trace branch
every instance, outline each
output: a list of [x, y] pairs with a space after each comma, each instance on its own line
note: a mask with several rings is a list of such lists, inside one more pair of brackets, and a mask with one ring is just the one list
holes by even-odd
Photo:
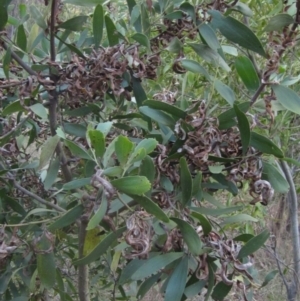
[[[28, 66], [13, 50], [11, 50], [11, 55], [14, 60], [26, 71], [31, 75], [37, 76], [37, 73]], [[9, 49], [8, 48], [8, 47], [2, 39], [2, 45], [5, 50]]]
[[40, 203], [44, 205], [48, 206], [60, 212], [66, 212], [66, 210], [55, 204], [49, 202], [43, 199], [37, 195], [29, 191], [25, 188], [20, 185], [19, 183], [14, 180], [14, 186], [19, 190], [28, 196], [34, 199]]
[[267, 84], [261, 83], [257, 90], [251, 99], [250, 103], [250, 107], [251, 106], [255, 103], [259, 96], [263, 91], [266, 85]]
[[[83, 264], [78, 266], [78, 288], [79, 300], [82, 301], [90, 301], [89, 282], [89, 271], [88, 266], [87, 264]], [[81, 218], [81, 223], [80, 223], [78, 236], [79, 242], [79, 259], [83, 257], [84, 243], [86, 235], [86, 229], [88, 222], [88, 217], [84, 214]]]
[[54, 62], [56, 57], [55, 44], [55, 27], [57, 11], [57, 0], [52, 0], [51, 13], [50, 33], [50, 60]]
[[289, 300], [295, 300], [299, 286], [300, 268], [300, 251], [299, 253], [300, 245], [299, 235], [298, 216], [298, 204], [297, 195], [293, 179], [288, 165], [285, 161], [281, 161], [280, 164], [283, 171], [285, 175], [286, 179], [289, 184], [290, 188], [287, 198], [289, 205], [290, 214], [291, 218], [291, 229], [293, 248], [294, 274], [295, 273], [292, 283], [289, 287], [288, 296], [289, 294]]

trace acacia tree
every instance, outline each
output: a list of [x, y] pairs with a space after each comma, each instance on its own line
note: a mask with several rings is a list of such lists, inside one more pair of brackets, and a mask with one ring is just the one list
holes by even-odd
[[[262, 205], [268, 205], [275, 192], [286, 193], [291, 188], [292, 212], [297, 213], [294, 185], [286, 162], [296, 163], [285, 156], [274, 137], [284, 114], [300, 113], [298, 94], [288, 87], [300, 79], [291, 77], [292, 70], [284, 69], [280, 62], [293, 51], [297, 35], [300, 3], [288, 3], [270, 17], [263, 30], [252, 21], [253, 12], [245, 3], [236, 1], [141, 1], [129, 0], [116, 6], [100, 0], [45, 1], [44, 8], [19, 4], [19, 19], [9, 16], [10, 0], [0, 0], [0, 21], [2, 56], [0, 91], [2, 101], [1, 146], [1, 224], [0, 291], [3, 300], [33, 300], [59, 295], [61, 300], [101, 300], [106, 297], [111, 300], [130, 300], [129, 284], [135, 286], [136, 297], [141, 298], [158, 282], [162, 283], [161, 291], [166, 300], [184, 300], [205, 292], [205, 299], [223, 300], [232, 289], [237, 290], [245, 300], [251, 300], [253, 290], [265, 285], [275, 276], [273, 271], [259, 284], [253, 264], [253, 253], [263, 246], [270, 236], [267, 228], [255, 236], [250, 224], [257, 220], [251, 206], [262, 212]], [[91, 14], [68, 16], [73, 5], [92, 7]], [[295, 251], [299, 246], [297, 214], [293, 214], [293, 231]], [[299, 283], [295, 280], [292, 286], [286, 284], [290, 300], [295, 300]], [[5, 30], [7, 23], [16, 28], [15, 36], [9, 40]], [[299, 276], [299, 255], [294, 251], [294, 272]], [[242, 195], [245, 201], [232, 202], [232, 196]]]

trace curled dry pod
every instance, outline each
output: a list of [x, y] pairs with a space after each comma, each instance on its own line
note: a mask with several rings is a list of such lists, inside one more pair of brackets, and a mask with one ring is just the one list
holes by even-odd
[[47, 231], [44, 231], [43, 234], [34, 241], [34, 250], [37, 257], [37, 268], [39, 277], [42, 284], [45, 288], [51, 288], [55, 285], [56, 277], [56, 269], [53, 250], [53, 237], [51, 233]]

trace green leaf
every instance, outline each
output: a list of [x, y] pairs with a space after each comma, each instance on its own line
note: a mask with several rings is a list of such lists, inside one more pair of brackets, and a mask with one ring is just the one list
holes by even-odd
[[56, 149], [58, 142], [59, 144], [60, 138], [56, 135], [47, 139], [42, 148], [42, 149], [39, 162], [39, 169], [41, 169], [47, 165]]
[[142, 300], [148, 291], [158, 282], [160, 277], [161, 277], [161, 273], [159, 273], [157, 274], [152, 276], [145, 280], [139, 288], [139, 289], [136, 296], [137, 296], [138, 300]]
[[142, 196], [130, 195], [131, 199], [132, 198], [140, 205], [149, 213], [153, 215], [158, 219], [166, 223], [170, 222], [168, 217], [160, 207], [149, 198], [145, 196]]
[[16, 100], [18, 101], [15, 101], [6, 106], [3, 110], [2, 115], [5, 116], [10, 115], [17, 112], [22, 111], [24, 111], [25, 110], [23, 106], [21, 105], [20, 100]]
[[146, 156], [141, 163], [140, 168], [139, 176], [144, 176], [148, 179], [150, 183], [153, 183], [155, 178], [156, 170], [156, 169], [153, 162], [152, 158], [150, 156]]
[[156, 273], [160, 270], [176, 260], [182, 257], [184, 254], [180, 252], [169, 253], [167, 254], [158, 255], [146, 260], [140, 260], [139, 264], [140, 268], [138, 269], [132, 274], [131, 279], [135, 281], [137, 281], [145, 278], [150, 276], [151, 275]]
[[17, 37], [17, 46], [25, 52], [26, 52], [27, 48], [27, 39], [26, 34], [24, 28], [24, 27], [22, 24], [18, 26]]
[[235, 94], [231, 88], [220, 81], [221, 80], [215, 79], [214, 82], [214, 86], [220, 95], [221, 95], [232, 107], [235, 101]]
[[180, 301], [183, 295], [185, 288], [187, 280], [188, 268], [188, 256], [184, 256], [181, 260], [180, 262], [175, 268], [168, 281], [165, 294], [165, 301]]
[[49, 190], [55, 182], [56, 179], [59, 171], [60, 165], [60, 161], [59, 157], [58, 157], [53, 160], [52, 161], [48, 168], [46, 177], [44, 181], [44, 186], [45, 190]]
[[255, 218], [247, 214], [240, 214], [232, 216], [225, 218], [223, 224], [226, 224], [237, 223], [250, 221], [254, 222], [258, 222], [258, 219]]
[[87, 151], [80, 146], [75, 143], [71, 141], [66, 139], [65, 142], [66, 146], [70, 149], [71, 153], [75, 156], [84, 159], [93, 160], [91, 156], [89, 155]]
[[106, 15], [105, 17], [105, 21], [107, 33], [107, 35], [110, 47], [111, 46], [113, 46], [119, 43], [119, 38], [117, 30], [115, 25], [110, 17]]
[[188, 166], [185, 158], [181, 157], [180, 160], [180, 183], [181, 187], [182, 195], [181, 203], [185, 206], [188, 204], [191, 199], [193, 190], [193, 186], [192, 177], [190, 173], [189, 168]]
[[224, 168], [224, 165], [210, 165], [209, 167], [209, 171], [213, 174], [217, 174], [221, 173]]
[[254, 132], [251, 132], [251, 136], [250, 145], [251, 146], [264, 153], [271, 154], [279, 158], [283, 158], [284, 156], [282, 150], [277, 147], [272, 141], [267, 138], [266, 137]]
[[86, 126], [85, 126], [81, 124], [71, 123], [66, 122], [64, 123], [63, 124], [63, 128], [65, 132], [66, 133], [72, 135], [76, 137], [84, 138], [86, 137], [86, 133], [87, 129]]
[[35, 114], [40, 117], [44, 120], [47, 120], [48, 116], [48, 113], [46, 109], [42, 104], [38, 103], [35, 104], [29, 107], [32, 111]]
[[175, 125], [175, 120], [168, 114], [160, 110], [153, 109], [147, 106], [143, 106], [139, 107], [140, 112], [149, 117], [156, 122], [173, 128]]
[[174, 53], [180, 54], [178, 53], [182, 52], [183, 46], [183, 45], [180, 40], [176, 37], [174, 37], [170, 42], [167, 48], [166, 49], [171, 52]]
[[250, 240], [250, 239], [254, 237], [254, 235], [246, 233], [239, 235], [234, 238], [233, 239], [233, 240], [238, 241], [246, 242]]
[[144, 139], [136, 146], [135, 151], [142, 149], [145, 149], [147, 155], [153, 152], [156, 147], [158, 143], [156, 139], [151, 138], [148, 138]]
[[83, 25], [87, 20], [88, 17], [86, 16], [76, 16], [58, 25], [59, 28], [68, 29], [66, 30], [75, 31], [82, 31], [83, 27]]
[[151, 185], [147, 178], [143, 176], [127, 176], [129, 177], [119, 178], [121, 179], [112, 180], [111, 183], [115, 188], [126, 194], [135, 195], [141, 195], [146, 192], [151, 188]]
[[224, 17], [219, 11], [213, 10], [209, 10], [208, 13], [213, 17], [212, 22], [213, 26], [219, 29], [222, 34], [229, 40], [239, 45], [255, 52], [259, 54], [264, 57], [268, 57], [264, 50], [260, 41], [255, 35], [247, 26], [235, 19], [231, 17]]
[[48, 27], [45, 21], [44, 17], [41, 13], [37, 8], [35, 5], [31, 5], [30, 8], [31, 17], [33, 18], [36, 24], [40, 27], [45, 30]]
[[91, 143], [91, 145], [95, 151], [96, 158], [97, 157], [101, 157], [104, 155], [105, 151], [105, 139], [104, 135], [101, 131], [97, 130], [88, 130], [88, 132], [87, 133]]
[[282, 193], [286, 193], [289, 191], [290, 187], [286, 179], [278, 169], [273, 165], [269, 163], [265, 162], [263, 162], [263, 168], [262, 179], [269, 181], [273, 189], [277, 192]]
[[197, 212], [192, 212], [192, 214], [191, 215], [199, 221], [203, 229], [204, 235], [208, 235], [211, 232], [212, 228], [212, 227], [209, 221], [201, 214]]
[[253, 64], [249, 58], [245, 56], [242, 56], [235, 59], [235, 67], [237, 71], [238, 74], [242, 80], [247, 89], [251, 92], [255, 92], [258, 88], [260, 84], [259, 78]]
[[278, 272], [278, 270], [274, 270], [270, 272], [266, 275], [266, 276], [261, 286], [261, 288], [265, 286], [271, 281], [272, 281], [277, 274]]
[[228, 285], [223, 282], [219, 282], [214, 288], [211, 296], [214, 300], [221, 301], [227, 296], [230, 291], [232, 287], [232, 285]]
[[104, 20], [104, 11], [102, 5], [98, 4], [100, 5], [97, 5], [94, 11], [93, 20], [93, 31], [95, 47], [97, 49], [100, 45], [102, 38], [103, 34]]
[[122, 166], [126, 164], [128, 160], [129, 156], [133, 149], [134, 145], [127, 137], [121, 135], [121, 136], [118, 137], [115, 143], [115, 152], [119, 161]]
[[193, 211], [198, 212], [205, 215], [218, 216], [224, 215], [225, 214], [229, 214], [233, 212], [237, 211], [243, 208], [242, 206], [236, 206], [234, 207], [221, 208], [216, 209], [201, 207], [191, 207], [190, 209]]
[[184, 240], [188, 247], [190, 252], [195, 255], [197, 255], [201, 253], [202, 245], [201, 241], [197, 233], [193, 227], [188, 223], [180, 219], [176, 218], [171, 218], [171, 220], [175, 222], [178, 226], [180, 230]]
[[133, 76], [132, 79], [132, 87], [135, 99], [138, 107], [140, 107], [147, 98], [147, 96], [141, 84], [141, 80]]
[[73, 263], [75, 265], [84, 265], [89, 264], [95, 261], [107, 251], [110, 247], [122, 234], [127, 228], [126, 226], [121, 228], [117, 230], [108, 234], [88, 255], [82, 258], [81, 258]]
[[108, 206], [108, 202], [107, 202], [106, 198], [102, 198], [102, 200], [99, 209], [98, 209], [90, 220], [87, 226], [86, 231], [91, 230], [97, 227], [102, 220], [105, 215], [107, 211]]
[[148, 51], [150, 51], [150, 42], [147, 36], [141, 33], [135, 33], [135, 34], [131, 36], [131, 38], [138, 42], [140, 45], [145, 46]]
[[262, 247], [269, 237], [270, 234], [268, 230], [266, 229], [258, 235], [249, 240], [241, 249], [237, 257], [237, 259], [241, 259], [248, 256], [252, 254], [260, 248]]
[[220, 44], [216, 36], [215, 32], [211, 27], [211, 26], [205, 23], [203, 23], [198, 27], [199, 29], [199, 31], [202, 37], [210, 48], [217, 51], [218, 49], [222, 49], [221, 48]]
[[231, 181], [227, 179], [225, 175], [221, 173], [217, 174], [213, 174], [210, 176], [218, 182], [225, 187], [226, 187], [225, 189], [227, 190], [235, 196], [238, 195], [238, 189], [236, 185]]
[[143, 32], [145, 35], [149, 37], [150, 36], [151, 26], [149, 18], [148, 11], [147, 7], [145, 3], [142, 3], [141, 6], [141, 20]]
[[3, 58], [3, 70], [7, 79], [9, 79], [10, 75], [10, 71], [11, 55], [11, 48], [9, 47], [6, 52]]
[[64, 184], [62, 188], [64, 190], [71, 190], [83, 187], [83, 186], [90, 185], [91, 179], [91, 177], [87, 178], [82, 178], [70, 181], [70, 182]]
[[106, 150], [103, 156], [103, 164], [104, 168], [107, 168], [108, 166], [109, 160], [110, 160], [112, 156], [115, 151], [115, 144], [118, 138], [117, 136], [111, 143], [110, 141], [110, 143], [106, 149]]
[[1, 0], [0, 3], [0, 30], [1, 32], [4, 28], [8, 20], [8, 11], [7, 13], [8, 6], [10, 2], [10, 1], [5, 0]]
[[187, 115], [187, 113], [177, 107], [174, 106], [164, 102], [152, 100], [147, 100], [143, 102], [143, 104], [151, 108], [158, 110], [165, 111], [165, 112], [170, 114], [172, 117], [176, 117], [176, 120], [181, 119], [179, 118], [185, 119]]
[[197, 73], [201, 74], [206, 77], [206, 79], [210, 81], [211, 80], [210, 76], [204, 67], [203, 67], [197, 62], [192, 60], [184, 59], [180, 61], [182, 66], [183, 67], [187, 70], [194, 73]]
[[293, 23], [294, 23], [294, 18], [289, 14], [285, 13], [281, 13], [271, 18], [268, 23], [264, 29], [264, 31], [268, 32], [275, 31], [281, 31], [285, 27]]
[[243, 152], [243, 154], [244, 156], [247, 152], [250, 142], [251, 136], [250, 125], [248, 120], [245, 114], [239, 109], [237, 105], [234, 105], [234, 110], [235, 110], [238, 122], [238, 126], [240, 133], [241, 140]]
[[300, 98], [296, 92], [287, 87], [280, 85], [272, 85], [271, 87], [275, 94], [277, 99], [283, 107], [290, 111], [300, 115]]
[[48, 237], [44, 234], [43, 234], [39, 241], [37, 243], [35, 247], [35, 249], [37, 252], [36, 256], [37, 258], [37, 267], [39, 278], [41, 282], [42, 285], [46, 288], [50, 289], [55, 285], [56, 279], [56, 269], [54, 256], [52, 243]]
[[218, 66], [220, 67], [227, 72], [231, 71], [230, 67], [227, 64], [217, 51], [216, 51], [212, 49], [206, 45], [202, 44], [189, 43], [188, 45], [191, 46], [194, 51], [207, 62], [213, 64], [214, 66]]
[[74, 223], [83, 213], [84, 212], [84, 208], [82, 204], [81, 204], [74, 207], [67, 212], [58, 219], [55, 222], [48, 226], [48, 230], [50, 231], [54, 231], [70, 225]]

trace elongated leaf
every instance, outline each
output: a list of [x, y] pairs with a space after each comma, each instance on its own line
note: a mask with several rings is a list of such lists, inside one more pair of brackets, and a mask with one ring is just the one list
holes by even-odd
[[73, 263], [74, 265], [78, 265], [89, 264], [95, 261], [106, 252], [111, 245], [118, 239], [127, 228], [128, 227], [122, 227], [114, 232], [110, 233], [86, 256], [82, 258], [81, 258]]
[[137, 295], [137, 298], [140, 300], [144, 297], [149, 290], [154, 286], [157, 281], [158, 283], [160, 276], [161, 278], [161, 273], [159, 273], [157, 274], [152, 276], [145, 280], [139, 288]]
[[2, 115], [5, 116], [10, 115], [17, 112], [25, 110], [23, 106], [21, 105], [20, 100], [16, 100], [18, 101], [15, 101], [6, 106], [3, 110]]
[[213, 17], [212, 22], [213, 26], [219, 29], [222, 34], [229, 40], [239, 45], [255, 52], [259, 54], [264, 57], [268, 57], [267, 56], [259, 40], [251, 30], [247, 26], [235, 19], [231, 17], [224, 17], [219, 11], [213, 10], [209, 10], [208, 13]]
[[269, 272], [266, 276], [261, 286], [262, 287], [266, 286], [270, 281], [272, 281], [277, 274], [278, 272], [278, 270], [274, 270], [270, 272]]
[[215, 78], [214, 85], [214, 86], [221, 96], [222, 96], [232, 107], [235, 101], [235, 95], [232, 89], [228, 86], [221, 82], [220, 80], [216, 79]]
[[57, 27], [65, 29], [72, 31], [82, 31], [83, 26], [86, 21], [88, 17], [86, 16], [76, 16], [58, 25], [60, 26]]
[[249, 255], [250, 255], [262, 247], [269, 237], [270, 234], [268, 230], [266, 229], [258, 235], [249, 240], [241, 249], [237, 257], [237, 259], [241, 259]]
[[7, 79], [11, 78], [10, 77], [10, 70], [11, 54], [11, 48], [9, 47], [6, 52], [3, 58], [3, 70]]
[[260, 83], [259, 78], [253, 64], [249, 58], [245, 56], [242, 56], [235, 59], [235, 66], [238, 74], [242, 80], [246, 87], [250, 92], [255, 92], [258, 88]]
[[131, 38], [138, 42], [141, 45], [146, 47], [146, 49], [150, 51], [150, 42], [147, 36], [141, 33], [135, 33]]
[[96, 158], [97, 157], [102, 157], [105, 151], [105, 139], [104, 135], [101, 131], [97, 130], [89, 130], [88, 132], [88, 136], [91, 142], [91, 145], [95, 151]]
[[18, 26], [17, 39], [17, 43], [18, 47], [24, 51], [25, 53], [27, 49], [27, 39], [23, 24], [22, 24]]
[[214, 30], [208, 24], [204, 23], [203, 23], [198, 27], [199, 29], [199, 31], [202, 37], [210, 48], [217, 51], [218, 49], [222, 49], [221, 48], [220, 44], [217, 38]]
[[143, 104], [151, 108], [164, 111], [167, 113], [168, 113], [173, 117], [177, 117], [176, 119], [182, 118], [183, 119], [186, 117], [187, 113], [180, 109], [174, 106], [164, 102], [160, 101], [151, 100], [147, 100], [143, 102]]
[[247, 214], [239, 214], [237, 215], [231, 216], [227, 218], [224, 218], [224, 220], [223, 224], [237, 223], [242, 222], [246, 222], [250, 221], [254, 222], [258, 222], [258, 219], [254, 218], [251, 216]]
[[238, 189], [236, 185], [231, 181], [226, 178], [226, 176], [220, 173], [218, 174], [213, 174], [210, 176], [218, 182], [225, 187], [226, 187], [227, 190], [234, 195], [237, 195], [238, 193]]
[[69, 3], [75, 5], [87, 7], [92, 7], [97, 5], [98, 4], [102, 4], [107, 1], [103, 0], [83, 0], [85, 1], [79, 0], [65, 0], [62, 2]]
[[145, 3], [142, 3], [141, 6], [141, 20], [143, 32], [145, 35], [149, 37], [150, 36], [151, 26], [148, 13], [148, 10]]
[[169, 222], [169, 218], [168, 217], [160, 207], [156, 204], [149, 198], [145, 196], [141, 196], [131, 195], [129, 196], [131, 197], [139, 204], [149, 213], [153, 215], [158, 219], [163, 221], [164, 222], [168, 223]]
[[188, 267], [188, 256], [185, 256], [175, 268], [172, 274], [169, 279], [166, 289], [165, 296], [165, 301], [180, 301], [183, 295], [185, 288], [187, 279]]
[[46, 25], [45, 19], [41, 13], [37, 8], [35, 5], [31, 5], [30, 8], [30, 12], [32, 17], [35, 21], [38, 26], [45, 30], [47, 27], [47, 23]]
[[63, 126], [65, 133], [72, 135], [76, 137], [84, 138], [86, 137], [86, 133], [87, 129], [86, 126], [85, 126], [81, 124], [67, 123], [63, 123]]
[[60, 166], [60, 162], [59, 157], [56, 157], [51, 163], [47, 171], [47, 175], [44, 181], [44, 187], [46, 190], [50, 189], [55, 182], [56, 179], [59, 171]]
[[226, 296], [227, 296], [230, 291], [232, 287], [232, 285], [228, 285], [223, 282], [219, 282], [214, 288], [211, 297], [214, 299], [212, 300], [223, 301]]
[[70, 190], [80, 188], [86, 185], [89, 185], [91, 181], [91, 180], [90, 176], [89, 178], [82, 178], [74, 180], [71, 181], [63, 185], [62, 189], [66, 190]]
[[29, 107], [32, 111], [35, 114], [40, 117], [44, 120], [46, 120], [48, 118], [48, 114], [46, 109], [42, 104], [38, 103], [35, 104]]
[[130, 154], [133, 150], [134, 145], [127, 137], [120, 135], [116, 141], [115, 146], [115, 152], [119, 161], [121, 165], [125, 165], [127, 162]]
[[0, 3], [0, 30], [1, 32], [4, 28], [8, 20], [8, 11], [7, 13], [8, 6], [11, 1], [3, 0], [1, 0]]
[[122, 178], [111, 181], [111, 184], [117, 189], [126, 194], [137, 195], [141, 195], [146, 192], [151, 188], [151, 185], [147, 178], [143, 176], [130, 176]]
[[206, 79], [210, 81], [211, 79], [209, 74], [204, 67], [203, 67], [197, 62], [192, 60], [184, 59], [180, 61], [182, 66], [183, 67], [187, 70], [194, 73], [198, 73], [203, 75], [207, 78]]
[[209, 221], [201, 214], [197, 212], [192, 212], [192, 214], [191, 215], [197, 219], [200, 223], [203, 229], [203, 233], [206, 235], [207, 235], [211, 232], [212, 228], [212, 227]]
[[240, 206], [234, 206], [236, 207], [231, 207], [216, 209], [201, 207], [191, 207], [190, 209], [194, 211], [198, 212], [205, 215], [218, 216], [231, 213], [242, 209], [244, 207]]
[[180, 219], [176, 218], [171, 218], [171, 220], [175, 222], [178, 226], [180, 230], [184, 240], [188, 246], [189, 250], [192, 254], [197, 255], [201, 253], [202, 244], [200, 239], [197, 233], [193, 227], [191, 225], [184, 221]]
[[101, 42], [103, 34], [104, 20], [104, 13], [103, 6], [99, 4], [95, 7], [93, 18], [93, 31], [95, 46], [96, 50], [98, 48]]
[[219, 66], [224, 70], [228, 72], [231, 70], [230, 68], [218, 52], [212, 49], [206, 45], [202, 44], [189, 43], [189, 47], [190, 45], [194, 51], [207, 62], [216, 65], [214, 66]]
[[174, 261], [182, 257], [184, 254], [180, 252], [175, 252], [177, 253], [170, 253], [166, 254], [158, 255], [146, 260], [140, 260], [139, 264], [140, 268], [135, 271], [131, 277], [131, 279], [136, 281], [139, 280], [143, 279], [150, 276], [151, 274], [155, 274], [156, 273], [161, 269], [165, 267]]
[[105, 17], [105, 21], [107, 33], [109, 44], [111, 46], [113, 46], [119, 43], [119, 39], [117, 30], [115, 25], [110, 17], [106, 15]]
[[84, 148], [83, 150], [83, 148], [72, 141], [68, 140], [65, 140], [65, 143], [68, 148], [69, 148], [73, 155], [74, 155], [80, 158], [85, 159], [92, 160], [92, 158]]
[[238, 121], [238, 126], [240, 133], [241, 140], [243, 152], [243, 154], [244, 156], [247, 152], [250, 142], [251, 136], [250, 125], [248, 120], [245, 114], [239, 109], [237, 105], [234, 106], [234, 107]]
[[140, 142], [138, 144], [135, 149], [135, 151], [137, 151], [143, 148], [144, 149], [145, 149], [146, 154], [149, 154], [153, 152], [156, 147], [158, 143], [156, 139], [151, 138], [147, 138], [145, 139], [144, 139]]
[[132, 79], [132, 83], [133, 93], [138, 107], [142, 106], [144, 100], [145, 101], [147, 98], [147, 96], [141, 84], [141, 83], [140, 79], [136, 78], [133, 75]]
[[272, 90], [273, 90], [275, 94], [277, 99], [284, 108], [299, 115], [300, 113], [300, 98], [297, 93], [290, 89], [290, 88], [280, 85], [272, 85]]
[[48, 227], [49, 232], [50, 231], [54, 231], [70, 225], [73, 223], [80, 217], [84, 210], [84, 208], [82, 204], [81, 204], [79, 205], [78, 205], [69, 210], [68, 212], [63, 215]]
[[262, 179], [269, 181], [273, 189], [277, 192], [282, 193], [286, 193], [288, 192], [290, 187], [286, 179], [278, 169], [273, 165], [269, 163], [265, 162], [263, 162], [263, 170]]
[[251, 132], [251, 136], [250, 145], [260, 151], [264, 153], [271, 154], [279, 158], [283, 158], [284, 157], [283, 153], [272, 141], [267, 138], [266, 137], [254, 132]]
[[143, 160], [140, 166], [140, 170], [139, 174], [140, 176], [144, 176], [148, 179], [150, 183], [154, 183], [153, 182], [155, 178], [156, 169], [153, 162], [152, 158], [150, 156], [146, 156]]
[[106, 198], [103, 198], [101, 202], [101, 204], [98, 210], [97, 210], [93, 216], [90, 220], [86, 229], [87, 231], [96, 228], [102, 220], [105, 215], [107, 211], [108, 206], [108, 202], [107, 202]]
[[52, 243], [48, 237], [44, 234], [42, 236], [36, 245], [35, 248], [37, 252], [37, 268], [39, 277], [42, 285], [48, 289], [52, 288], [55, 284], [56, 280], [56, 269], [53, 250], [52, 249], [53, 248]]
[[294, 23], [294, 18], [289, 14], [285, 13], [281, 13], [271, 18], [268, 23], [264, 29], [264, 31], [268, 32], [275, 31], [281, 31], [284, 27]]
[[149, 117], [154, 121], [170, 127], [174, 127], [175, 125], [175, 120], [168, 114], [160, 110], [153, 109], [147, 106], [142, 106], [139, 108], [140, 112]]
[[181, 159], [180, 157], [180, 182], [182, 194], [182, 197], [181, 202], [184, 206], [188, 204], [188, 203], [191, 199], [193, 190], [193, 186], [192, 177], [191, 175], [187, 164], [186, 159], [182, 157]]
[[60, 139], [57, 135], [54, 136], [49, 138], [43, 145], [40, 157], [39, 165], [39, 169], [41, 169], [47, 165], [51, 158], [55, 150]]

